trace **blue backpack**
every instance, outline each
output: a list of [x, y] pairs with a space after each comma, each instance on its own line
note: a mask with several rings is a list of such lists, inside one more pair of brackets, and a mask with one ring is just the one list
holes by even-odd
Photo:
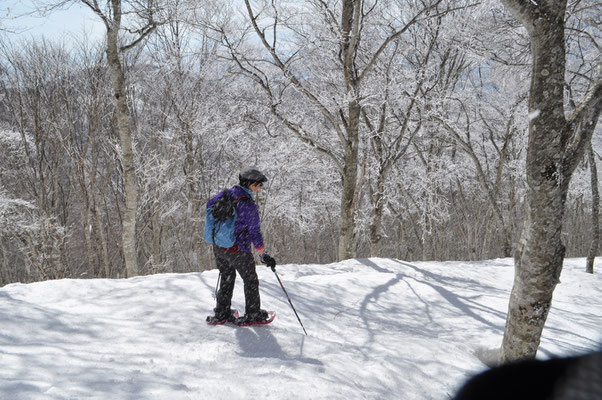
[[228, 248], [233, 247], [236, 241], [235, 226], [237, 214], [236, 207], [240, 201], [249, 201], [250, 197], [242, 197], [235, 200], [226, 188], [218, 200], [206, 211], [206, 215], [204, 231], [204, 240], [209, 244], [214, 244], [223, 248]]

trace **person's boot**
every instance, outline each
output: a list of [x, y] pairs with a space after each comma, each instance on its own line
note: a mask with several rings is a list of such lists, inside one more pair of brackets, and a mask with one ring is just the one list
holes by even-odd
[[213, 316], [209, 316], [206, 318], [206, 322], [211, 325], [221, 325], [227, 322], [231, 322], [233, 323], [237, 320], [239, 316], [237, 310], [230, 310], [229, 312], [223, 313], [217, 313]]
[[270, 316], [266, 310], [261, 310], [258, 312], [246, 314], [242, 317], [236, 319], [235, 324], [241, 326], [246, 326], [260, 324], [266, 324], [270, 322]]

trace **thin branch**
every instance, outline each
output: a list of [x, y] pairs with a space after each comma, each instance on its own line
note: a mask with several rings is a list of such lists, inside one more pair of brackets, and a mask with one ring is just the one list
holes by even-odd
[[292, 82], [294, 86], [310, 100], [330, 122], [337, 133], [342, 143], [346, 143], [346, 138], [344, 133], [337, 122], [335, 117], [320, 101], [317, 97], [306, 88], [290, 71], [286, 65], [281, 61], [274, 48], [268, 43], [264, 33], [262, 32], [257, 23], [257, 16], [254, 15], [249, 0], [245, 0], [246, 8], [254, 29], [265, 47], [271, 55], [275, 62], [277, 67], [283, 71], [285, 76]]
[[400, 36], [408, 30], [412, 26], [418, 21], [420, 16], [433, 8], [437, 7], [443, 0], [437, 0], [436, 3], [424, 8], [413, 17], [405, 26], [389, 36], [381, 45], [372, 57], [371, 59], [360, 75], [359, 80], [363, 80], [365, 76], [369, 73], [374, 66], [378, 58], [381, 54], [391, 42]]
[[581, 102], [575, 110], [567, 119], [568, 124], [573, 136], [571, 141], [567, 146], [563, 159], [564, 166], [569, 173], [572, 173], [581, 159], [586, 148], [586, 144], [590, 142], [602, 110], [602, 79], [599, 78], [595, 84], [588, 91]]
[[102, 12], [98, 4], [97, 0], [80, 0], [80, 1], [91, 9], [103, 22], [107, 30], [110, 29], [111, 25], [109, 20]]
[[122, 52], [132, 48], [134, 47], [142, 41], [156, 29], [157, 25], [157, 23], [153, 21], [143, 28], [141, 29], [143, 30], [139, 37], [136, 40], [129, 44], [124, 46], [120, 47], [120, 49]]

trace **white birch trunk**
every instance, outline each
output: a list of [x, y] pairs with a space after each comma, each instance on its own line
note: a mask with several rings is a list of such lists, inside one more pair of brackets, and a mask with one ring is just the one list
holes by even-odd
[[116, 23], [107, 33], [107, 56], [114, 93], [117, 112], [117, 123], [122, 151], [123, 181], [123, 187], [125, 198], [125, 208], [122, 225], [122, 244], [124, 256], [126, 278], [138, 275], [136, 244], [137, 185], [132, 140], [132, 130], [130, 124], [130, 117], [127, 105], [125, 91], [126, 87], [125, 80], [125, 74], [120, 59], [118, 39], [118, 34], [121, 17], [116, 10], [114, 18]]

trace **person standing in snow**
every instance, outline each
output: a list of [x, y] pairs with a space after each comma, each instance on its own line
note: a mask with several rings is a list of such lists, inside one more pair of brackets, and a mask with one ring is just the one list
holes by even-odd
[[[213, 244], [213, 250], [217, 266], [220, 272], [221, 277], [214, 310], [214, 316], [207, 317], [207, 322], [211, 324], [219, 324], [227, 322], [233, 322], [242, 324], [261, 323], [268, 320], [268, 313], [260, 308], [259, 283], [254, 258], [251, 251], [251, 245], [259, 252], [261, 261], [271, 268], [275, 268], [277, 262], [266, 252], [261, 231], [258, 207], [253, 200], [267, 179], [256, 167], [250, 167], [242, 170], [239, 175], [239, 184], [216, 195], [207, 204], [208, 212], [222, 196], [227, 195], [235, 201], [236, 218], [235, 219], [234, 230], [235, 244], [227, 249], [212, 243], [215, 239], [215, 232], [212, 240], [204, 239]], [[237, 270], [243, 281], [245, 300], [245, 315], [236, 320], [231, 309], [231, 305]], [[206, 232], [208, 228], [208, 219], [206, 225]]]

